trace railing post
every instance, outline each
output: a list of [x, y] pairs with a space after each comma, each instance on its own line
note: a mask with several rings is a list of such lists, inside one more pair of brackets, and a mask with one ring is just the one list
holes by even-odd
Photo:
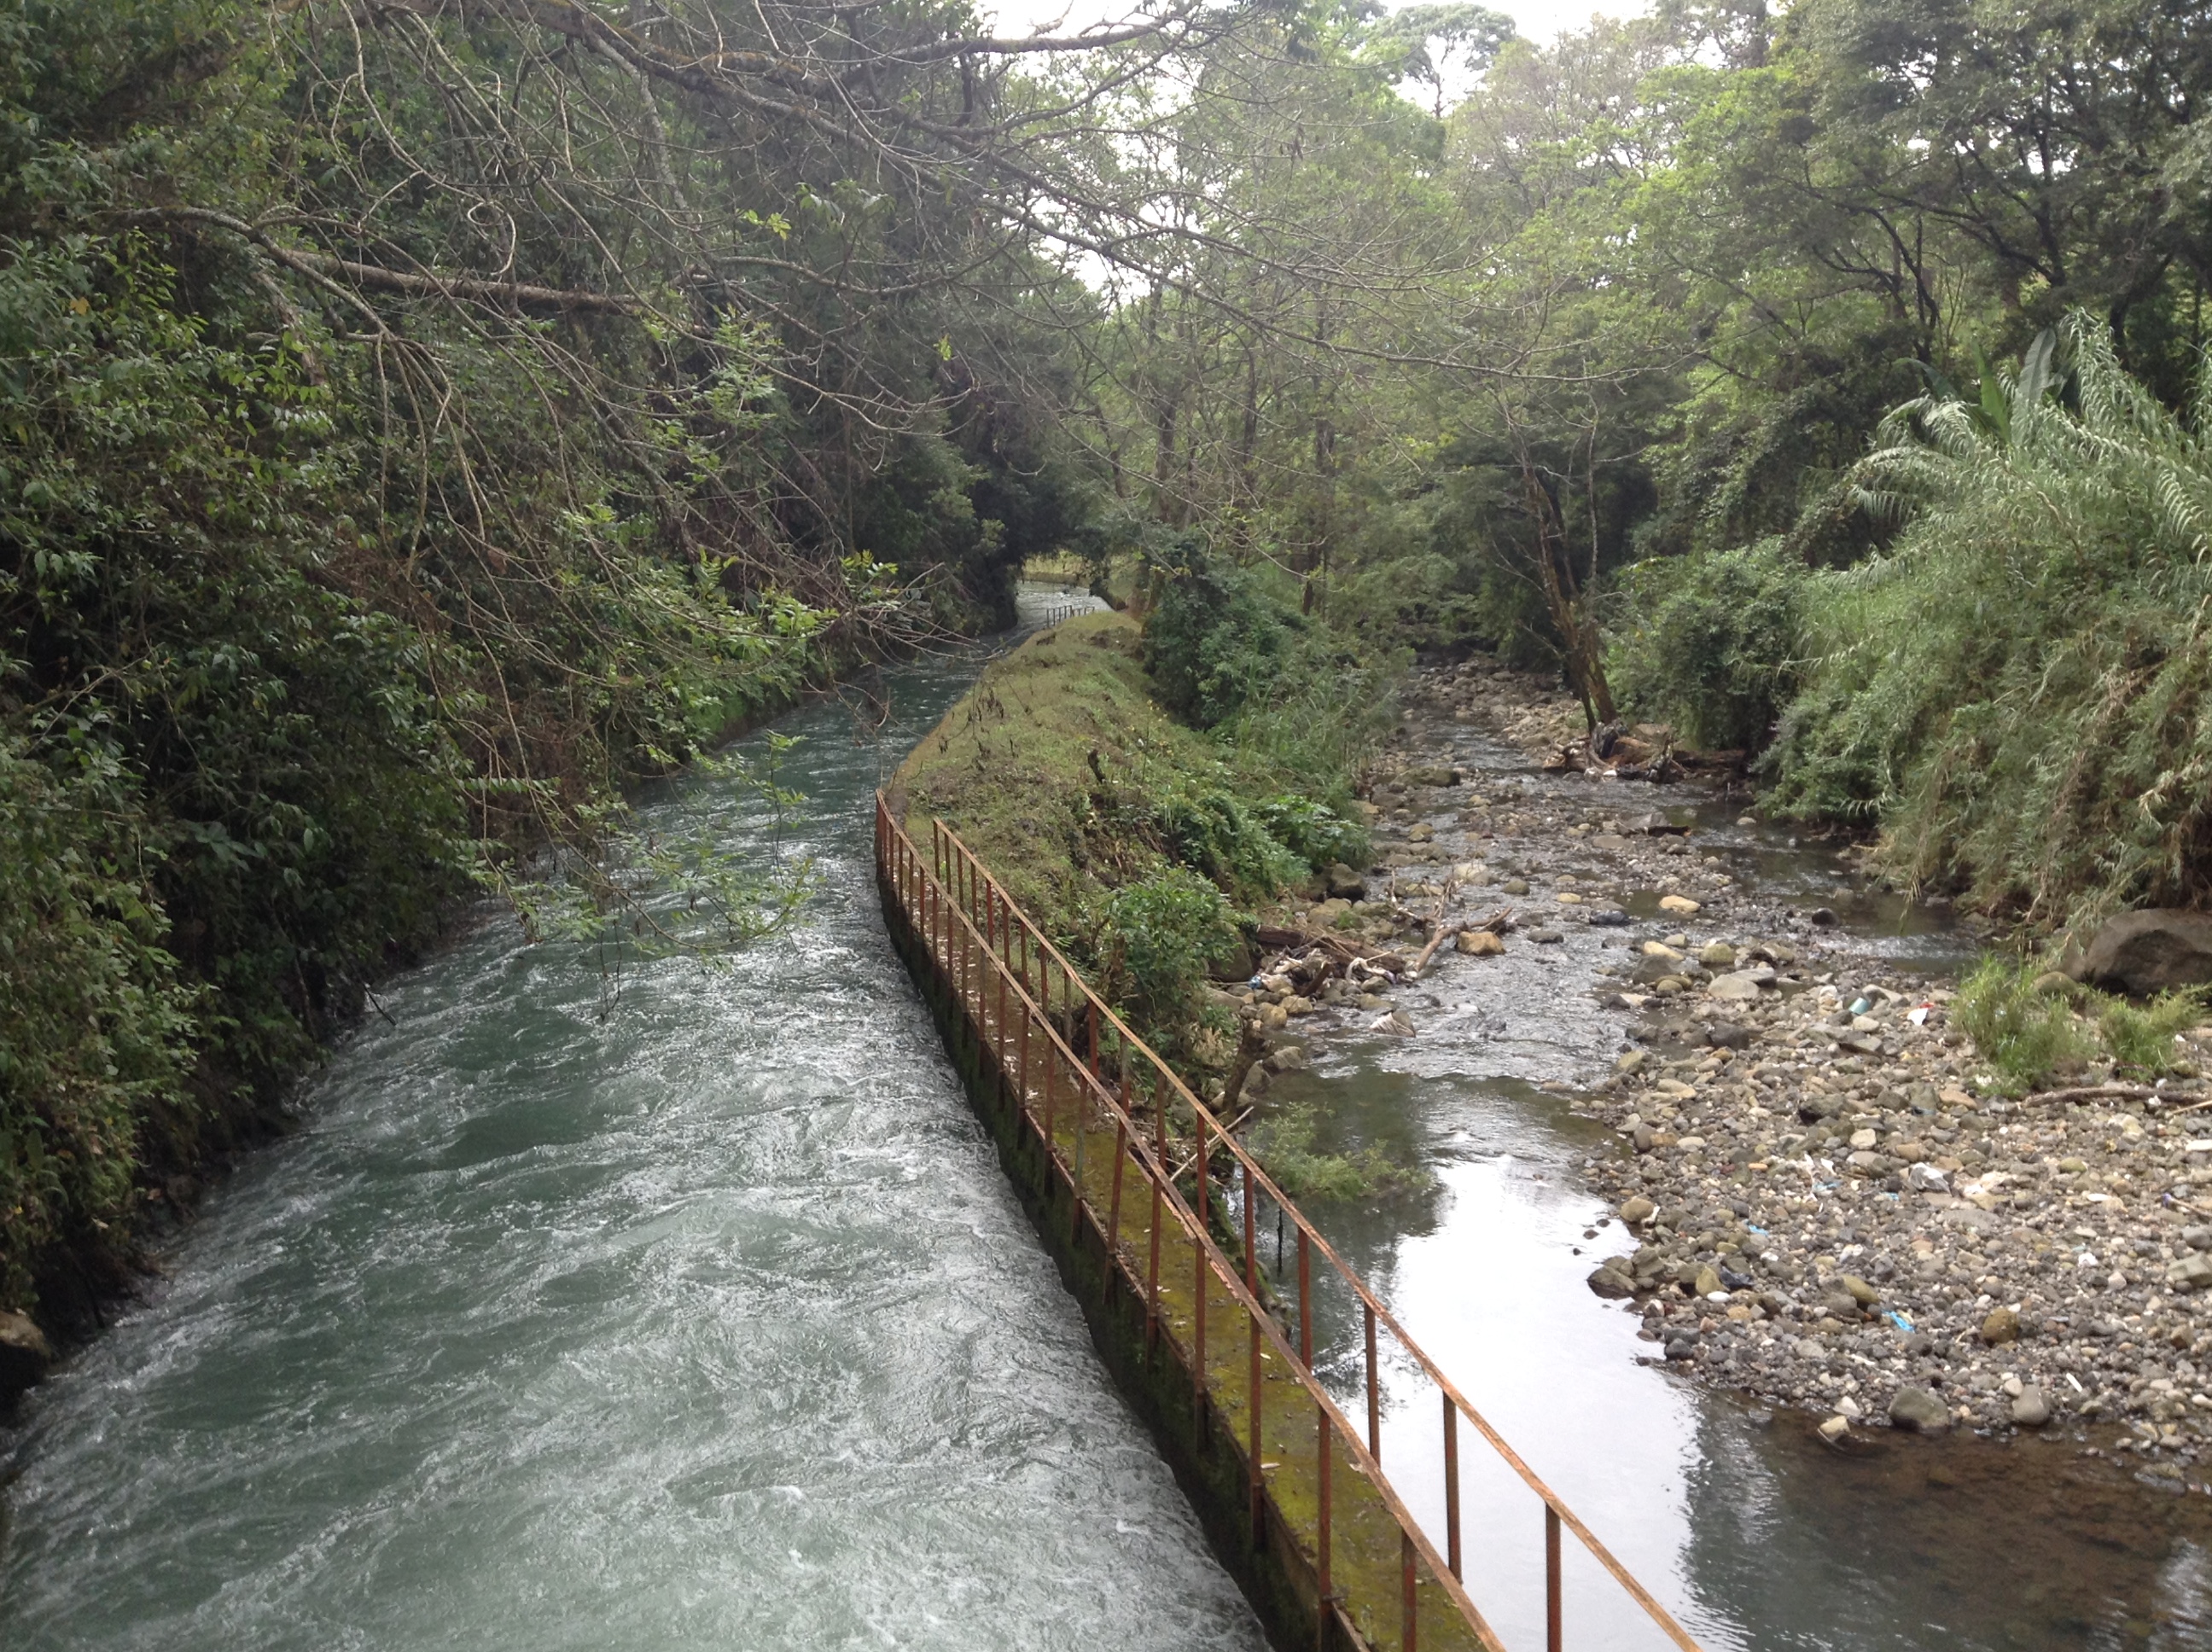
[[1547, 1570], [1547, 1652], [1563, 1652], [1563, 1626], [1561, 1559], [1561, 1523], [1558, 1512], [1547, 1502], [1545, 1516], [1545, 1534]]
[[1370, 1455], [1379, 1466], [1381, 1460], [1379, 1419], [1380, 1414], [1376, 1316], [1373, 1305], [1364, 1304], [1364, 1345], [1367, 1412]]
[[1442, 1396], [1443, 1410], [1443, 1469], [1445, 1493], [1448, 1565], [1454, 1577], [1463, 1579], [1462, 1556], [1461, 1521], [1457, 1427], [1457, 1408], [1449, 1394]]
[[1197, 1155], [1194, 1208], [1197, 1213], [1197, 1230], [1194, 1238], [1194, 1407], [1201, 1429], [1203, 1425], [1206, 1377], [1206, 1343], [1208, 1275], [1206, 1240], [1209, 1216], [1206, 1200], [1208, 1153], [1207, 1127], [1203, 1112], [1195, 1116]]
[[1071, 1244], [1079, 1248], [1082, 1231], [1082, 1218], [1085, 1205], [1085, 1171], [1088, 1119], [1092, 1098], [1089, 1084], [1079, 1084], [1076, 1088], [1075, 1108], [1075, 1139], [1072, 1163], [1071, 1186], [1072, 1189]]
[[1153, 1173], [1148, 1179], [1151, 1183], [1149, 1255], [1147, 1269], [1147, 1354], [1157, 1344], [1158, 1334], [1163, 1209], [1163, 1180], [1168, 1175], [1165, 1096], [1156, 1081], [1154, 1103], [1156, 1126]]
[[1401, 1527], [1401, 1652], [1418, 1652], [1416, 1552], [1411, 1534]]
[[[1245, 1307], [1249, 1333], [1249, 1475], [1252, 1538], [1255, 1550], [1261, 1545], [1263, 1516], [1262, 1431], [1263, 1376], [1262, 1370], [1262, 1339], [1257, 1315], [1249, 1304]], [[1243, 1166], [1244, 1277], [1247, 1291], [1256, 1297], [1254, 1181], [1249, 1162]]]
[[1109, 1294], [1118, 1261], [1118, 1232], [1124, 1169], [1127, 1156], [1127, 1127], [1124, 1117], [1116, 1119], [1116, 1139], [1112, 1175], [1107, 1240], [1107, 1263], [1105, 1284], [1101, 1295]]
[[1297, 1231], [1297, 1278], [1299, 1303], [1299, 1352], [1302, 1364], [1310, 1371], [1313, 1357], [1314, 1315], [1311, 1297], [1310, 1248], [1308, 1232], [1301, 1220]]
[[1046, 1055], [1042, 1106], [1042, 1131], [1046, 1153], [1047, 1198], [1049, 1191], [1049, 1178], [1055, 1157], [1054, 1123], [1058, 1066], [1056, 1053], [1048, 1042]]
[[998, 987], [998, 1023], [991, 1030], [991, 1048], [998, 1051], [998, 1074], [1001, 1082], [1006, 1076], [1006, 1047], [1014, 1029], [1006, 1025], [1006, 971], [998, 966], [998, 961], [988, 953], [984, 953], [984, 963], [991, 970], [991, 984]]

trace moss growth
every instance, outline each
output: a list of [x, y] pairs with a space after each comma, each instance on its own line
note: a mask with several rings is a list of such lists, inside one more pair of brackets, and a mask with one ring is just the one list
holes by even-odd
[[[1269, 791], [1263, 765], [1241, 766], [1238, 748], [1178, 722], [1159, 706], [1140, 659], [1141, 629], [1127, 614], [1085, 616], [1030, 640], [985, 671], [974, 690], [916, 748], [894, 777], [890, 794], [911, 831], [941, 818], [989, 865], [1012, 896], [1172, 1057], [1200, 1058], [1218, 1041], [1202, 1039], [1201, 988], [1207, 969], [1234, 970], [1241, 952], [1237, 908], [1267, 899], [1310, 874], [1309, 852], [1358, 853], [1358, 827], [1328, 804], [1301, 793]], [[1219, 896], [1212, 912], [1194, 910], [1208, 884]]]

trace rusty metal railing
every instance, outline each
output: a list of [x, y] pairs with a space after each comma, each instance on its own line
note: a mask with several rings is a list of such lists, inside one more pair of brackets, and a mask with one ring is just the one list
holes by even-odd
[[[1504, 1651], [1463, 1584], [1458, 1424], [1462, 1417], [1542, 1505], [1547, 1652], [1563, 1650], [1562, 1530], [1568, 1532], [1681, 1652], [1700, 1652], [1695, 1641], [1503, 1439], [1202, 1102], [1088, 985], [952, 831], [935, 820], [926, 858], [878, 793], [875, 843], [879, 879], [1011, 1090], [1070, 1199], [1077, 1235], [1087, 1229], [1109, 1260], [1108, 1287], [1118, 1280], [1143, 1306], [1147, 1350], [1166, 1339], [1191, 1373], [1197, 1413], [1222, 1416], [1246, 1460], [1253, 1528], [1285, 1535], [1308, 1563], [1317, 1623], [1335, 1622], [1354, 1643], [1398, 1649], [1468, 1645]], [[1441, 1403], [1445, 1548], [1442, 1554], [1382, 1470], [1382, 1338], [1432, 1387]], [[1364, 1353], [1364, 1435], [1346, 1416], [1314, 1370], [1316, 1254], [1359, 1305]], [[1263, 1197], [1296, 1230], [1296, 1342], [1269, 1306], [1255, 1259], [1255, 1212]], [[1218, 1154], [1228, 1155], [1231, 1184], [1241, 1179], [1242, 1260], [1231, 1261], [1208, 1221], [1233, 1219], [1212, 1195]], [[1188, 1114], [1192, 1145], [1185, 1163], [1172, 1163], [1167, 1127], [1171, 1108]], [[1208, 1319], [1224, 1309], [1243, 1319], [1226, 1359]], [[1130, 1173], [1139, 1180], [1137, 1200], [1125, 1198]]]

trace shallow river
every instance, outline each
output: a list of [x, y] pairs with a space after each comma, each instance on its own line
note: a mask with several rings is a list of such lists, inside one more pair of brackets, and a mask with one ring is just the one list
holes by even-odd
[[[387, 988], [385, 1006], [308, 1089], [299, 1135], [252, 1158], [209, 1203], [157, 1293], [27, 1402], [0, 1574], [0, 1645], [13, 1652], [282, 1649], [1060, 1648], [1261, 1648], [1252, 1615], [1212, 1559], [1170, 1473], [1102, 1375], [1075, 1310], [1017, 1207], [876, 914], [868, 801], [877, 780], [974, 675], [965, 659], [894, 676], [894, 719], [878, 732], [830, 701], [786, 719], [808, 805], [797, 830], [828, 879], [798, 930], [716, 973], [677, 960], [630, 971], [612, 996], [586, 956], [525, 945], [499, 921]], [[713, 785], [694, 785], [657, 805], [665, 824], [710, 822], [732, 807]]]
[[[872, 787], [974, 675], [967, 657], [895, 674], [887, 724], [825, 701], [787, 719], [807, 802], [796, 831], [827, 879], [798, 928], [715, 972], [672, 960], [608, 981], [575, 951], [525, 946], [498, 920], [401, 981], [306, 1095], [300, 1134], [251, 1160], [209, 1203], [155, 1294], [30, 1399], [13, 1440], [0, 1576], [0, 1646], [15, 1652], [117, 1649], [729, 1648], [1260, 1649], [1259, 1633], [1158, 1458], [1103, 1379], [1075, 1313], [1012, 1200], [880, 926], [867, 859]], [[1536, 1082], [1589, 1075], [1612, 1054], [1620, 1025], [1589, 993], [1595, 940], [1580, 932], [1521, 972], [1439, 971], [1409, 1003], [1422, 1036], [1334, 1042], [1301, 1084], [1357, 1134], [1405, 1137], [1440, 1173], [1434, 1195], [1396, 1211], [1316, 1212], [1471, 1396], [1711, 1649], [2057, 1649], [2212, 1646], [2212, 1505], [2079, 1472], [2068, 1443], [1899, 1442], [1862, 1460], [1826, 1454], [1802, 1418], [1770, 1419], [1638, 1362], [1637, 1322], [1583, 1290], [1583, 1229], [1597, 1209], [1575, 1176], [1591, 1129]], [[1539, 1527], [1530, 1503], [1482, 1482], [1468, 1449], [1469, 1580], [1514, 1651], [1541, 1645]], [[1792, 882], [1869, 923], [1898, 914], [1850, 906], [1810, 860], [1713, 819], [1711, 836], [1769, 889]], [[1605, 1585], [1571, 1564], [1565, 1627], [1575, 1650], [1657, 1643]], [[1427, 1405], [1389, 1412], [1384, 1455], [1425, 1515], [1440, 1518]], [[694, 782], [654, 805], [666, 825], [744, 826], [726, 792]], [[1507, 751], [1462, 732], [1457, 761], [1540, 790]], [[1923, 961], [1942, 944], [1907, 936], [1882, 947]]]
[[[1823, 1648], [1842, 1652], [2212, 1647], [2212, 1498], [2152, 1491], [2081, 1458], [2071, 1438], [1928, 1441], [1873, 1432], [1856, 1459], [1828, 1451], [1803, 1413], [1770, 1415], [1650, 1365], [1637, 1315], [1595, 1298], [1583, 1283], [1596, 1256], [1625, 1248], [1617, 1230], [1583, 1237], [1605, 1208], [1580, 1182], [1579, 1163], [1601, 1138], [1546, 1081], [1587, 1082], [1607, 1071], [1631, 1016], [1602, 1006], [1597, 969], [1672, 920], [1624, 931], [1565, 924], [1563, 944], [1516, 950], [1504, 964], [1443, 957], [1424, 981], [1396, 995], [1419, 1030], [1412, 1039], [1355, 1034], [1313, 1040], [1314, 1067], [1279, 1079], [1267, 1102], [1311, 1102], [1345, 1140], [1394, 1143], [1437, 1171], [1432, 1195], [1377, 1211], [1312, 1206], [1310, 1212], [1469, 1397], [1708, 1649]], [[1598, 801], [1625, 813], [1656, 808], [1694, 826], [1698, 853], [1718, 854], [1742, 887], [1772, 901], [1832, 907], [1852, 934], [1853, 981], [1954, 968], [1971, 949], [1927, 914], [1837, 878], [1832, 856], [1792, 847], [1782, 831], [1744, 826], [1694, 788], [1609, 785]], [[1514, 1649], [1543, 1645], [1540, 1508], [1462, 1434], [1470, 1592]], [[1469, 771], [1482, 793], [1571, 813], [1589, 810], [1597, 783], [1532, 769], [1521, 754], [1474, 728], [1425, 726], [1422, 757]], [[1433, 1533], [1443, 1530], [1440, 1417], [1415, 1373], [1400, 1370], [1387, 1385], [1403, 1400], [1384, 1416], [1384, 1461]], [[1566, 1645], [1579, 1649], [1663, 1645], [1634, 1606], [1567, 1540]], [[1338, 1376], [1353, 1394], [1361, 1359], [1356, 1320], [1325, 1294], [1320, 1303]], [[1656, 919], [1656, 896], [1626, 908]]]

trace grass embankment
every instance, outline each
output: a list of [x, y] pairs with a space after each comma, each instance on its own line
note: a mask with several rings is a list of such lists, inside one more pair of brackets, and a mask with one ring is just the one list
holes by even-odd
[[[1251, 917], [1290, 890], [1313, 894], [1316, 870], [1341, 857], [1365, 864], [1365, 842], [1350, 794], [1364, 737], [1389, 697], [1326, 633], [1302, 631], [1282, 653], [1295, 663], [1286, 671], [1250, 672], [1247, 652], [1221, 646], [1220, 628], [1180, 624], [1168, 635], [1212, 639], [1192, 653], [1243, 666], [1209, 676], [1268, 684], [1205, 729], [1176, 715], [1147, 659], [1175, 664], [1174, 644], [1121, 613], [1084, 616], [1032, 639], [994, 665], [902, 765], [890, 787], [892, 805], [919, 840], [938, 817], [958, 834], [1098, 990], [1197, 1091], [1217, 1098], [1233, 1070], [1262, 1054], [1231, 994], [1207, 991], [1207, 975], [1239, 981], [1252, 968]], [[1303, 1198], [1358, 1200], [1422, 1186], [1425, 1179], [1382, 1146], [1340, 1138], [1310, 1109], [1260, 1107], [1250, 1144], [1282, 1186]], [[1327, 706], [1279, 685], [1328, 680]], [[1334, 677], [1313, 669], [1316, 657], [1334, 662]], [[1365, 693], [1340, 692], [1356, 677]]]
[[1009, 892], [1163, 1052], [1201, 1078], [1223, 1068], [1233, 1052], [1236, 1029], [1224, 1009], [1208, 1005], [1203, 991], [1208, 970], [1233, 975], [1247, 965], [1238, 904], [1262, 900], [1310, 873], [1309, 864], [1268, 830], [1267, 819], [1297, 811], [1298, 799], [1256, 795], [1255, 775], [1239, 773], [1236, 749], [1178, 721], [1159, 704], [1142, 660], [1143, 634], [1135, 618], [1114, 613], [1083, 616], [1032, 638], [986, 670], [975, 688], [911, 753], [893, 780], [890, 796], [913, 833], [926, 837], [929, 818], [941, 818], [990, 865]]

